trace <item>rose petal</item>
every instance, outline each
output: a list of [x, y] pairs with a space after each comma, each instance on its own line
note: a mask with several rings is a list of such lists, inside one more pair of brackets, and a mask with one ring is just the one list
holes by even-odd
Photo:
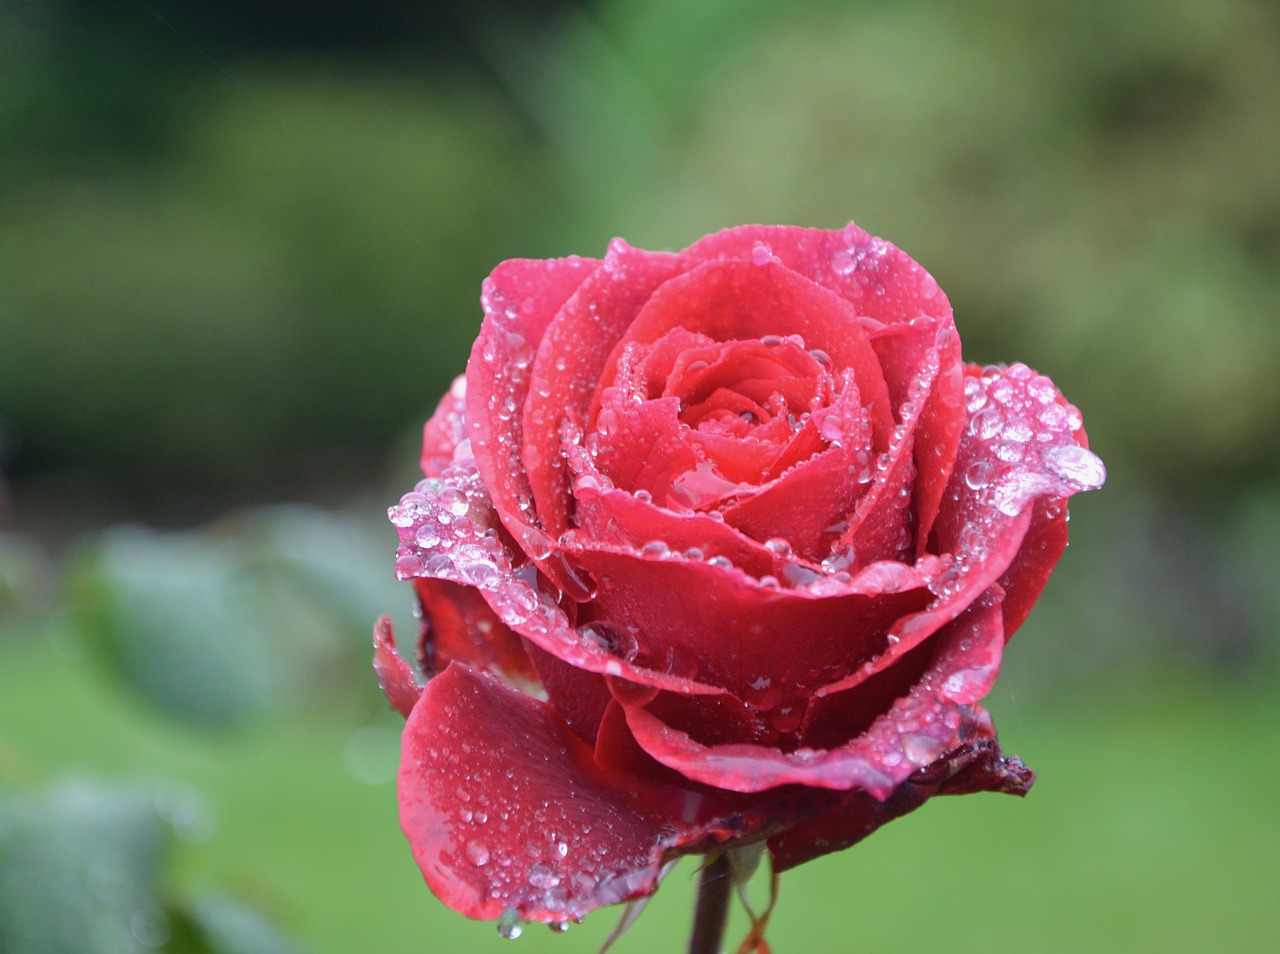
[[838, 231], [782, 226], [744, 226], [727, 229], [701, 239], [681, 255], [699, 261], [724, 258], [750, 259], [757, 245], [762, 243], [784, 266], [833, 291], [855, 306], [859, 314], [890, 325], [922, 317], [950, 319], [952, 311], [945, 295], [925, 269], [891, 243], [871, 236], [852, 223]]
[[528, 394], [530, 365], [549, 323], [583, 281], [600, 267], [600, 261], [575, 257], [545, 260], [509, 260], [499, 265], [484, 283], [481, 300], [485, 316], [468, 364], [466, 396], [467, 424], [477, 465], [501, 520], [516, 539], [521, 541], [532, 524], [531, 489], [520, 458], [525, 436], [522, 432], [522, 411]]
[[513, 910], [521, 919], [556, 922], [577, 918], [600, 906], [621, 902], [653, 892], [664, 858], [725, 836], [715, 824], [690, 824], [682, 819], [683, 795], [650, 786], [633, 777], [613, 774], [595, 764], [590, 748], [568, 732], [549, 706], [455, 663], [430, 682], [406, 724], [398, 786], [402, 826], [428, 885], [447, 905], [471, 917], [493, 919]]
[[889, 448], [877, 460], [872, 484], [858, 502], [837, 549], [854, 551], [860, 561], [904, 558], [912, 541], [911, 504], [917, 473], [916, 439], [926, 402], [938, 375], [942, 342], [949, 328], [940, 322], [924, 321], [890, 327], [871, 337], [884, 368], [899, 422], [892, 432]]
[[[638, 635], [637, 665], [725, 689], [749, 703], [803, 696], [884, 652], [886, 634], [895, 620], [924, 608], [932, 595], [924, 588], [937, 570], [932, 563], [919, 570], [893, 563], [891, 574], [876, 568], [828, 591], [766, 585], [736, 570], [668, 554], [609, 549], [587, 540], [574, 556], [601, 583], [591, 608], [595, 618], [626, 622]], [[780, 573], [790, 561], [775, 556]]]
[[837, 748], [819, 749], [808, 747], [785, 752], [776, 748], [752, 744], [707, 745], [663, 721], [647, 707], [621, 698], [632, 734], [649, 755], [692, 780], [734, 791], [756, 792], [791, 784], [839, 790], [860, 789], [883, 801], [913, 772], [930, 764], [963, 742], [961, 735], [968, 705], [987, 691], [998, 670], [999, 649], [1004, 645], [999, 589], [995, 589], [939, 634], [933, 659], [921, 679], [866, 730]]
[[[390, 512], [400, 536], [396, 568], [398, 579], [435, 579], [475, 588], [506, 627], [569, 664], [591, 672], [625, 676], [632, 681], [691, 694], [714, 694], [724, 691], [668, 672], [651, 670], [610, 653], [578, 630], [562, 604], [563, 593], [551, 587], [533, 564], [520, 562], [526, 555], [515, 551], [502, 529], [472, 459], [456, 457], [440, 478], [424, 480]], [[578, 571], [565, 562], [562, 573], [573, 576]], [[550, 558], [564, 560], [559, 549]]]
[[465, 401], [466, 385], [465, 375], [458, 375], [433, 415], [424, 425], [424, 437], [421, 458], [421, 467], [426, 477], [438, 477], [451, 460], [459, 444], [466, 439]]
[[452, 661], [458, 661], [495, 674], [520, 687], [537, 684], [538, 675], [525, 652], [522, 639], [502, 622], [485, 601], [480, 591], [472, 587], [441, 579], [418, 578], [413, 580], [421, 612], [420, 660], [425, 672], [432, 676], [441, 671]]
[[380, 618], [375, 626], [373, 637], [375, 651], [373, 665], [380, 686], [392, 706], [407, 718], [423, 691], [412, 668], [399, 653], [395, 641], [391, 618], [385, 616]]
[[748, 261], [707, 261], [672, 279], [653, 292], [610, 356], [599, 380], [613, 381], [622, 349], [630, 342], [652, 343], [677, 326], [723, 341], [799, 334], [807, 348], [820, 349], [828, 355], [834, 369], [852, 368], [881, 447], [893, 422], [887, 392], [879, 364], [853, 308], [839, 296], [775, 262], [758, 264]]
[[620, 239], [613, 240], [604, 261], [563, 306], [546, 331], [532, 369], [532, 388], [523, 410], [523, 444], [520, 462], [512, 461], [511, 466], [527, 472], [539, 518], [553, 540], [569, 528], [567, 475], [559, 452], [562, 430], [566, 423], [580, 428], [585, 424], [594, 393], [612, 349], [654, 290], [680, 270], [675, 255], [633, 249]]
[[1023, 796], [1034, 782], [1034, 775], [1019, 759], [1002, 754], [985, 711], [977, 710], [960, 731], [961, 745], [930, 766], [920, 770], [900, 785], [887, 799], [880, 802], [865, 792], [851, 791], [837, 808], [823, 815], [802, 822], [768, 841], [774, 871], [780, 873], [827, 853], [845, 849], [857, 843], [884, 824], [917, 808], [932, 796], [991, 791]]
[[[903, 618], [892, 629], [889, 649], [883, 655], [822, 691], [833, 692], [849, 688], [892, 664], [955, 617], [1005, 574], [1020, 553], [1032, 523], [1036, 500], [1066, 497], [1101, 485], [1106, 475], [1100, 460], [1077, 442], [1078, 419], [1057, 400], [1052, 382], [1017, 363], [1009, 368], [966, 369], [965, 390], [969, 418], [962, 434], [955, 470], [943, 499], [932, 535], [934, 550], [954, 557], [954, 566], [932, 584], [938, 598], [925, 610]], [[1041, 550], [1033, 572], [1024, 580], [1021, 571], [1010, 580], [1018, 587], [1031, 583], [1050, 568], [1047, 563], [1052, 550]], [[1017, 595], [1014, 614], [1025, 612], [1025, 596]]]
[[833, 544], [841, 538], [847, 516], [854, 510], [858, 497], [867, 490], [872, 476], [871, 461], [873, 457], [870, 433], [861, 433], [859, 393], [852, 383], [829, 406], [814, 414], [806, 429], [823, 436], [826, 449], [814, 454], [725, 508], [724, 521], [758, 540], [785, 539], [796, 553], [815, 563], [830, 555]]

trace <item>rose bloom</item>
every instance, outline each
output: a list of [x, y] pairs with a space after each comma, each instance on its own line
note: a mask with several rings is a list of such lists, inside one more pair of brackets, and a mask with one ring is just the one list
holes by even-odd
[[389, 512], [400, 538], [396, 574], [413, 582], [422, 613], [416, 658], [429, 680], [421, 687], [383, 619], [375, 634], [375, 667], [390, 701], [407, 716], [398, 784], [401, 821], [428, 885], [447, 905], [471, 917], [566, 922], [600, 906], [651, 894], [666, 863], [678, 855], [764, 843], [778, 872], [851, 844], [936, 794], [1028, 791], [1033, 773], [999, 749], [990, 716], [978, 703], [992, 687], [1007, 639], [1023, 622], [1067, 543], [1066, 497], [1103, 483], [1103, 464], [1087, 448], [1080, 415], [1048, 379], [1021, 365], [985, 368], [964, 364], [950, 306], [935, 280], [901, 250], [852, 226], [836, 231], [746, 225], [708, 236], [679, 253], [641, 251], [615, 239], [603, 259], [507, 260], [483, 284], [484, 321], [467, 366], [424, 429], [423, 480]]

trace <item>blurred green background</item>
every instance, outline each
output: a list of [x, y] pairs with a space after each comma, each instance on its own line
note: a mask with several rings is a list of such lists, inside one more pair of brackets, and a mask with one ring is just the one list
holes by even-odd
[[[386, 711], [368, 666], [370, 623], [388, 610], [409, 627], [409, 594], [389, 579], [394, 539], [384, 508], [412, 485], [421, 423], [466, 359], [483, 277], [501, 258], [601, 253], [614, 234], [646, 248], [680, 248], [708, 231], [752, 220], [839, 228], [850, 219], [901, 246], [932, 271], [951, 298], [970, 361], [1023, 361], [1050, 375], [1081, 409], [1110, 481], [1074, 504], [1073, 543], [990, 699], [1005, 744], [1042, 774], [1025, 804], [992, 796], [937, 801], [857, 848], [787, 875], [771, 935], [777, 950], [1275, 950], [1280, 941], [1276, 735], [1280, 722], [1280, 6], [1241, 0], [1077, 0], [1070, 2], [568, 0], [256, 5], [245, 0], [0, 0], [0, 781], [0, 952], [288, 952], [507, 950], [494, 931], [449, 913], [424, 888], [396, 826], [393, 783], [398, 718]], [[695, 874], [686, 862], [617, 951], [677, 950], [686, 931]], [[594, 951], [614, 920], [604, 911], [563, 937], [530, 927], [520, 950]]]

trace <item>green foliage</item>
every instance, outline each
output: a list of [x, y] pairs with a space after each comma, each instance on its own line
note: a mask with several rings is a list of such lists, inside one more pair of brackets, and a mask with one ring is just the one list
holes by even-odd
[[170, 954], [290, 954], [295, 950], [260, 914], [228, 898], [211, 895], [184, 907], [167, 893], [164, 876], [175, 835], [201, 824], [206, 808], [190, 796], [143, 785], [106, 785], [79, 779], [60, 783], [39, 794], [14, 793], [0, 797], [0, 949], [9, 954], [138, 954], [159, 949]]
[[240, 513], [203, 532], [160, 533], [133, 526], [103, 532], [72, 565], [69, 586], [74, 631], [138, 692], [173, 716], [211, 728], [233, 728], [279, 711], [307, 691], [332, 691], [332, 683], [350, 684], [350, 671], [366, 662], [371, 620], [408, 600], [392, 580], [387, 566], [392, 548], [390, 541], [380, 547], [364, 524], [308, 508], [282, 507]]

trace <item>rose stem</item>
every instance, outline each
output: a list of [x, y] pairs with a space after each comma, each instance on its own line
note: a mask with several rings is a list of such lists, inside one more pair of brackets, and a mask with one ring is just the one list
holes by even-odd
[[694, 922], [688, 949], [689, 954], [720, 954], [728, 910], [732, 876], [731, 865], [727, 852], [719, 852], [703, 867], [699, 885], [694, 917]]

